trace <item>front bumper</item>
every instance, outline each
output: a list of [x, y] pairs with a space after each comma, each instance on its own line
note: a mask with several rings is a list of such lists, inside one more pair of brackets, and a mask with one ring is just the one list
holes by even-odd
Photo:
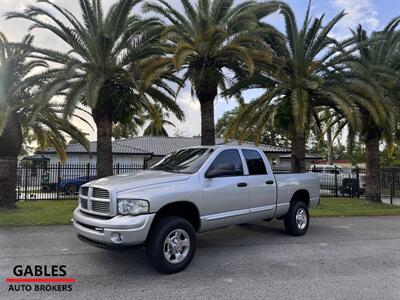
[[[78, 234], [88, 240], [90, 240], [102, 245], [114, 247], [115, 246], [125, 246], [136, 245], [144, 243], [146, 239], [155, 214], [150, 214], [135, 216], [116, 216], [110, 219], [106, 219], [81, 212], [78, 207], [73, 214], [73, 226]], [[116, 236], [116, 235], [120, 237], [119, 239], [112, 238]]]

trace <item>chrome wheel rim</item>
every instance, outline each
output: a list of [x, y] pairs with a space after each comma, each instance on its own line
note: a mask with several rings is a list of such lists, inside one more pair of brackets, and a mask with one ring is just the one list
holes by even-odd
[[306, 226], [308, 221], [307, 214], [304, 208], [301, 208], [297, 210], [296, 215], [296, 224], [298, 228], [298, 229], [303, 230]]
[[164, 251], [164, 255], [167, 261], [172, 264], [177, 264], [183, 261], [188, 255], [190, 248], [190, 239], [188, 234], [185, 230], [181, 229], [175, 229], [168, 234], [164, 242], [163, 251]]

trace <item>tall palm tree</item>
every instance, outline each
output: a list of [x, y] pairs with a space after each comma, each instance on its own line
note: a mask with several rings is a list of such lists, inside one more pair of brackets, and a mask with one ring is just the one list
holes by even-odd
[[[40, 68], [46, 68], [47, 64], [40, 60], [32, 60], [28, 58], [30, 54], [25, 47], [20, 48], [8, 42], [4, 34], [0, 33], [0, 104], [1, 108], [0, 119], [0, 145], [0, 167], [0, 208], [15, 208], [17, 175], [17, 158], [21, 151], [24, 138], [23, 134], [31, 133], [40, 146], [49, 145], [54, 146], [61, 158], [65, 159], [65, 133], [78, 140], [88, 149], [89, 143], [81, 132], [60, 114], [60, 105], [52, 103], [42, 103], [38, 96], [40, 90], [47, 83], [42, 81], [35, 81], [33, 85], [26, 85], [26, 80], [31, 82], [29, 74]], [[30, 46], [34, 37], [27, 35], [23, 39], [21, 45]]]
[[[356, 95], [360, 113], [361, 111], [363, 126], [360, 132], [361, 140], [365, 143], [366, 149], [366, 199], [375, 202], [381, 202], [380, 175], [380, 141], [385, 138], [390, 147], [393, 143], [395, 130], [395, 119], [399, 112], [400, 94], [399, 90], [400, 84], [400, 32], [398, 28], [400, 21], [399, 16], [388, 23], [382, 31], [373, 32], [369, 38], [366, 32], [360, 24], [357, 29], [352, 31], [353, 36], [342, 43], [344, 57], [344, 67], [348, 70], [338, 83], [345, 82], [350, 92]], [[353, 47], [344, 47], [351, 45]]]
[[215, 145], [214, 105], [214, 101], [218, 94], [218, 89], [225, 90], [226, 81], [230, 75], [242, 70], [243, 66], [250, 75], [258, 61], [270, 61], [270, 48], [260, 37], [260, 33], [269, 30], [266, 26], [261, 30], [260, 19], [276, 10], [279, 4], [276, 0], [264, 3], [258, 3], [254, 1], [246, 1], [234, 6], [233, 0], [198, 0], [193, 6], [190, 0], [180, 0], [184, 13], [179, 12], [169, 1], [159, 0], [158, 2], [146, 2], [143, 10], [154, 12], [170, 21], [164, 31], [163, 36], [166, 42], [165, 48], [172, 56], [172, 62], [177, 69], [184, 71], [183, 80], [191, 83], [192, 93], [196, 95], [200, 103], [201, 111], [201, 145]]
[[136, 111], [150, 107], [156, 101], [165, 109], [174, 113], [181, 120], [184, 114], [176, 104], [174, 92], [165, 82], [181, 83], [174, 75], [171, 66], [160, 67], [153, 71], [153, 66], [163, 60], [163, 51], [158, 43], [160, 34], [163, 28], [157, 18], [144, 19], [130, 12], [141, 0], [118, 0], [104, 16], [101, 0], [80, 0], [81, 14], [81, 22], [72, 13], [49, 0], [38, 0], [50, 9], [46, 9], [41, 6], [28, 6], [23, 13], [14, 12], [6, 14], [8, 18], [22, 18], [33, 22], [31, 29], [37, 28], [47, 30], [66, 43], [70, 47], [65, 52], [35, 47], [31, 49], [36, 53], [30, 57], [37, 57], [57, 64], [57, 66], [44, 73], [38, 74], [37, 77], [46, 78], [49, 82], [43, 91], [43, 97], [48, 97], [60, 92], [65, 94], [67, 106], [65, 114], [69, 115], [80, 102], [90, 108], [97, 128], [97, 177], [112, 176], [112, 122], [128, 123]]
[[274, 53], [273, 64], [262, 66], [249, 78], [238, 77], [229, 90], [229, 94], [234, 95], [248, 89], [258, 88], [266, 91], [262, 96], [254, 100], [245, 108], [227, 132], [233, 134], [241, 122], [246, 122], [249, 128], [254, 125], [261, 130], [268, 124], [267, 120], [272, 118], [285, 129], [291, 141], [291, 164], [292, 172], [305, 172], [305, 164], [306, 143], [311, 124], [317, 122], [318, 116], [315, 108], [323, 106], [339, 107], [344, 110], [350, 121], [354, 124], [358, 123], [357, 116], [351, 112], [355, 107], [351, 100], [340, 86], [328, 85], [321, 75], [332, 67], [330, 62], [336, 51], [327, 51], [329, 46], [334, 46], [336, 41], [329, 37], [329, 33], [344, 15], [343, 11], [323, 26], [324, 16], [312, 19], [310, 15], [310, 3], [301, 28], [298, 28], [295, 16], [289, 5], [281, 2], [279, 12], [283, 15], [285, 23], [285, 34], [269, 34], [264, 37], [271, 45]]

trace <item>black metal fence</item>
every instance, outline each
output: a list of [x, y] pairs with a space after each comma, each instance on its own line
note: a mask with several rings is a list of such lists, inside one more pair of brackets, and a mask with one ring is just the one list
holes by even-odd
[[[365, 168], [356, 167], [350, 168], [343, 168], [336, 166], [327, 166], [310, 167], [309, 172], [315, 173], [319, 177], [321, 192], [321, 196], [328, 197], [332, 196], [333, 197], [343, 196], [348, 197], [364, 197], [366, 184], [366, 172]], [[395, 198], [400, 202], [400, 167], [382, 167], [380, 171], [381, 181], [381, 196], [390, 200], [391, 204]], [[291, 167], [284, 167], [274, 166], [273, 171], [277, 174], [291, 173]]]
[[[51, 164], [47, 163], [41, 164], [30, 164], [22, 162], [18, 166], [18, 180], [17, 184], [18, 200], [23, 201], [75, 199], [80, 186], [85, 183], [90, 181], [96, 179], [96, 164]], [[336, 197], [340, 196], [351, 197], [363, 197], [365, 193], [365, 169], [356, 167], [347, 169], [334, 166], [317, 166], [308, 171], [315, 173], [319, 178], [321, 189], [321, 196], [330, 197]], [[381, 193], [382, 197], [390, 199], [400, 199], [400, 168], [396, 167], [386, 167], [381, 169]], [[113, 165], [114, 174], [134, 173], [146, 169], [146, 166], [141, 164], [118, 164]], [[273, 166], [273, 171], [277, 174], [291, 173], [290, 167]]]
[[[23, 162], [18, 165], [17, 195], [19, 201], [51, 200], [75, 199], [80, 186], [85, 183], [96, 179], [96, 165], [88, 163], [86, 164], [63, 164], [59, 163], [53, 164], [28, 164]], [[118, 163], [113, 165], [113, 174], [135, 173], [147, 168], [141, 164], [122, 164]]]

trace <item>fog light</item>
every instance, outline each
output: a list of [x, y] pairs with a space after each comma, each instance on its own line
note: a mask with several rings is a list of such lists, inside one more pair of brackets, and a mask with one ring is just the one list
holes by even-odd
[[110, 237], [111, 241], [115, 243], [121, 243], [123, 241], [123, 237], [122, 234], [121, 234], [117, 232], [113, 232]]

